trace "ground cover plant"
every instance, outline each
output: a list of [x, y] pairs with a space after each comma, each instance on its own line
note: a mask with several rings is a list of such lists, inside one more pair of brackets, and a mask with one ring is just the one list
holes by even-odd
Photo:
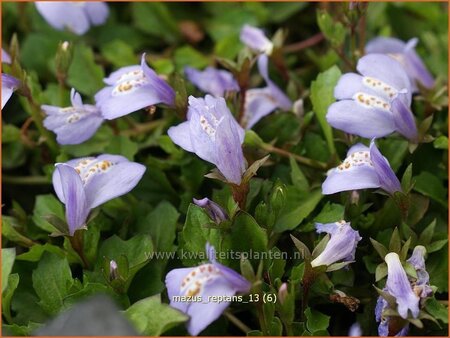
[[448, 96], [448, 12], [446, 3], [302, 3], [196, 3], [2, 2], [2, 331], [4, 335], [32, 335], [52, 319], [95, 294], [107, 294], [140, 335], [293, 335], [297, 336], [356, 335], [448, 335]]

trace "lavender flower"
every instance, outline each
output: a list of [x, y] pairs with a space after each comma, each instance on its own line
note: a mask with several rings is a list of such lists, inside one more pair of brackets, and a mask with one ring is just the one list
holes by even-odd
[[210, 94], [217, 97], [224, 96], [226, 92], [235, 91], [239, 91], [239, 87], [236, 81], [231, 73], [227, 71], [223, 70], [219, 70], [215, 68], [211, 67], [207, 67], [205, 70], [201, 71], [190, 67], [186, 67], [185, 70], [186, 75], [190, 82], [191, 82], [201, 90], [206, 93]]
[[61, 30], [67, 29], [76, 34], [81, 35], [87, 32], [91, 25], [95, 26], [103, 24], [106, 20], [109, 14], [109, 10], [107, 4], [102, 2], [70, 2], [48, 1], [36, 2], [36, 7], [38, 11], [50, 25], [56, 29]]
[[219, 205], [213, 201], [207, 198], [204, 198], [200, 200], [198, 200], [194, 198], [193, 201], [196, 205], [204, 209], [208, 214], [213, 221], [217, 224], [229, 219], [229, 218], [225, 210]]
[[268, 70], [268, 56], [263, 54], [258, 57], [258, 68], [261, 75], [267, 84], [267, 86], [263, 88], [251, 89], [246, 91], [245, 104], [242, 125], [247, 129], [252, 128], [260, 119], [269, 114], [276, 109], [279, 108], [286, 111], [291, 109], [292, 105], [291, 101], [269, 77]]
[[231, 301], [224, 301], [220, 302], [214, 301], [208, 298], [213, 296], [227, 297], [233, 296], [237, 293], [247, 293], [250, 289], [251, 284], [244, 278], [233, 270], [219, 263], [215, 259], [215, 249], [207, 243], [206, 250], [210, 262], [193, 268], [186, 268], [174, 269], [167, 274], [165, 281], [171, 306], [189, 315], [190, 319], [187, 324], [188, 331], [191, 335], [196, 336], [210, 324], [218, 318], [229, 305]]
[[13, 93], [18, 87], [20, 83], [17, 79], [7, 74], [2, 73], [2, 79], [1, 100], [1, 106], [2, 110], [3, 108], [12, 95]]
[[73, 88], [71, 91], [71, 98], [72, 106], [64, 108], [46, 105], [41, 106], [41, 109], [45, 112], [47, 116], [43, 122], [44, 126], [48, 129], [54, 131], [57, 135], [57, 140], [59, 144], [79, 144], [89, 139], [96, 131], [100, 126], [103, 121], [100, 110], [96, 106], [85, 104], [83, 104], [81, 97]]
[[174, 90], [151, 69], [147, 65], [145, 59], [145, 54], [143, 54], [141, 60], [141, 65], [130, 66], [124, 67], [114, 72], [107, 78], [103, 80], [108, 86], [101, 90], [95, 95], [95, 99], [99, 108], [100, 108], [105, 119], [114, 119], [128, 114], [140, 109], [160, 103], [163, 103], [170, 106], [174, 105], [175, 95]]
[[429, 283], [429, 275], [426, 270], [424, 257], [426, 253], [426, 248], [420, 245], [415, 247], [411, 256], [407, 261], [409, 263], [413, 266], [416, 271], [417, 275], [417, 279], [412, 281], [414, 293], [422, 299], [427, 297], [431, 295], [433, 291], [432, 290]]
[[347, 153], [346, 159], [336, 168], [332, 169], [328, 172], [328, 176], [322, 185], [322, 191], [324, 195], [331, 194], [343, 191], [347, 191], [371, 188], [380, 188], [391, 194], [401, 190], [401, 186], [399, 181], [392, 170], [387, 160], [379, 151], [373, 139], [369, 148], [360, 143], [351, 147]]
[[259, 53], [264, 53], [268, 55], [272, 54], [273, 47], [273, 43], [269, 40], [261, 29], [248, 25], [244, 25], [241, 30], [240, 37], [241, 42], [242, 42], [251, 49]]
[[90, 210], [112, 199], [127, 193], [135, 187], [142, 177], [145, 171], [144, 165], [128, 161], [124, 156], [104, 154], [97, 157], [89, 157], [71, 160], [65, 163], [60, 163], [56, 164], [56, 169], [53, 174], [53, 185], [56, 193], [61, 202], [65, 204], [66, 208], [66, 218], [69, 228], [70, 235], [73, 235], [76, 230], [85, 227], [85, 223]]
[[[327, 272], [335, 270], [331, 265], [340, 261], [350, 263], [354, 261], [357, 244], [362, 238], [359, 235], [358, 231], [353, 230], [349, 222], [343, 220], [339, 222], [323, 224], [320, 223], [316, 223], [316, 231], [319, 233], [326, 232], [331, 236], [324, 250], [311, 262], [311, 266], [314, 267], [324, 265], [328, 266]], [[343, 266], [340, 264], [339, 268]]]
[[430, 89], [434, 86], [435, 82], [434, 78], [427, 69], [420, 56], [416, 53], [415, 48], [418, 42], [417, 38], [410, 39], [406, 43], [396, 38], [378, 37], [370, 41], [369, 41], [365, 48], [367, 53], [376, 53], [387, 54], [400, 62], [411, 80], [413, 91], [417, 91], [417, 87], [416, 83], [419, 83], [426, 88]]
[[223, 98], [215, 98], [207, 94], [204, 99], [202, 98], [189, 97], [189, 105], [187, 117], [187, 121], [177, 126], [169, 128], [168, 133], [173, 142], [187, 151], [196, 153], [202, 159], [214, 164], [225, 178], [230, 182], [239, 185], [246, 166], [241, 145], [244, 139], [244, 131], [235, 120], [228, 108]]
[[418, 133], [413, 114], [410, 109], [411, 101], [411, 86], [408, 76], [399, 63], [391, 57], [381, 54], [371, 54], [363, 57], [358, 61], [357, 69], [361, 75], [352, 73], [343, 74], [333, 92], [338, 101], [330, 105], [326, 118], [330, 125], [345, 132], [368, 138], [382, 137], [396, 131], [413, 142], [417, 142]]
[[1, 53], [2, 51], [1, 56], [1, 62], [4, 63], [9, 64], [11, 63], [11, 59], [8, 53], [2, 48]]
[[358, 337], [362, 336], [362, 330], [360, 324], [357, 322], [355, 322], [355, 323], [351, 325], [350, 330], [349, 328], [348, 336], [352, 337], [353, 336]]

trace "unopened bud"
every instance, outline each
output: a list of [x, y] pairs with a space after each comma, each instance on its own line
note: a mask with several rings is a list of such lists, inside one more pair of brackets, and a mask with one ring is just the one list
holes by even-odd
[[350, 201], [351, 199], [351, 204], [353, 204], [357, 205], [359, 202], [360, 197], [360, 193], [356, 190], [355, 190], [351, 192]]
[[288, 287], [287, 283], [283, 283], [280, 287], [278, 291], [278, 298], [281, 304], [283, 304], [285, 301], [288, 295]]
[[118, 267], [118, 266], [115, 260], [111, 260], [110, 263], [110, 267], [109, 271], [110, 281], [111, 281], [115, 280], [119, 278]]
[[64, 82], [67, 76], [67, 74], [71, 64], [73, 56], [73, 46], [67, 41], [63, 41], [65, 42], [60, 43], [58, 47], [55, 59], [56, 74], [59, 82]]

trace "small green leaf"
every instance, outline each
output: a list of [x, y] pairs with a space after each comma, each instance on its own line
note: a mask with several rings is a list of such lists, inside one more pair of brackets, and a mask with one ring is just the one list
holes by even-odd
[[133, 304], [124, 312], [126, 316], [139, 332], [141, 334], [147, 336], [159, 336], [168, 330], [188, 320], [188, 316], [181, 312], [166, 304], [161, 303], [160, 295], [156, 295], [141, 300]]
[[303, 259], [304, 258], [309, 258], [311, 255], [309, 248], [302, 242], [296, 238], [292, 235], [290, 235], [291, 238], [299, 252], [301, 253]]
[[430, 253], [438, 251], [446, 245], [448, 241], [448, 239], [441, 239], [443, 240], [438, 240], [426, 246], [427, 252]]
[[124, 156], [130, 160], [134, 160], [134, 157], [138, 151], [138, 144], [130, 140], [130, 138], [123, 135], [115, 135], [110, 139], [110, 143], [108, 145], [105, 149], [105, 152]]
[[48, 194], [50, 195], [41, 195], [37, 196], [33, 212], [32, 220], [38, 227], [48, 232], [52, 233], [56, 230], [55, 227], [46, 220], [45, 216], [55, 215], [61, 219], [65, 219], [64, 209], [62, 204], [54, 195]]
[[371, 238], [370, 239], [370, 240], [373, 246], [382, 259], [384, 260], [385, 256], [388, 254], [388, 251], [384, 245], [375, 240]]
[[12, 270], [13, 265], [16, 257], [16, 249], [14, 248], [2, 248], [2, 270], [1, 268], [2, 274], [2, 293], [7, 288], [8, 284], [8, 278]]
[[447, 150], [448, 148], [448, 137], [444, 135], [441, 135], [434, 140], [433, 144], [434, 148], [438, 149], [442, 149]]
[[436, 219], [434, 219], [423, 231], [420, 235], [419, 238], [419, 243], [425, 245], [426, 245], [430, 243], [434, 234], [436, 223]]
[[309, 185], [308, 181], [302, 172], [297, 163], [295, 159], [291, 156], [290, 155], [289, 161], [290, 159], [291, 175], [291, 179], [292, 183], [298, 190], [303, 191], [309, 191]]
[[317, 11], [317, 22], [320, 29], [326, 38], [326, 39], [330, 41], [331, 45], [337, 47], [341, 45], [344, 41], [346, 33], [345, 27], [339, 22], [335, 22], [327, 11]]
[[311, 310], [311, 308], [307, 308], [304, 312], [307, 320], [306, 321], [306, 325], [307, 329], [311, 332], [313, 332], [321, 330], [325, 330], [328, 328], [329, 324], [330, 317], [319, 312], [314, 310]]
[[375, 272], [375, 281], [377, 282], [384, 278], [386, 275], [387, 277], [387, 264], [383, 262], [378, 265]]
[[448, 308], [444, 306], [444, 305], [434, 298], [429, 298], [426, 302], [425, 308], [428, 313], [438, 320], [439, 320], [445, 324], [448, 324]]
[[401, 182], [401, 186], [403, 191], [405, 192], [409, 192], [411, 188], [412, 172], [412, 162], [407, 168], [404, 173]]
[[389, 245], [389, 251], [391, 252], [400, 253], [401, 247], [401, 241], [399, 232], [397, 226], [392, 233]]
[[340, 69], [336, 66], [333, 66], [324, 72], [320, 73], [315, 81], [312, 82], [311, 87], [311, 93], [310, 97], [312, 102], [314, 112], [325, 136], [330, 154], [336, 153], [333, 137], [332, 127], [327, 122], [325, 117], [329, 106], [335, 101], [334, 94], [334, 88], [341, 75]]
[[19, 283], [19, 274], [15, 273], [10, 275], [9, 274], [7, 286], [2, 293], [2, 312], [3, 314], [10, 323], [12, 322], [11, 309], [11, 300], [17, 287]]
[[416, 183], [413, 189], [417, 191], [424, 195], [429, 197], [438, 202], [446, 208], [448, 208], [447, 202], [445, 185], [443, 181], [434, 175], [426, 171], [422, 171], [419, 175], [415, 177]]

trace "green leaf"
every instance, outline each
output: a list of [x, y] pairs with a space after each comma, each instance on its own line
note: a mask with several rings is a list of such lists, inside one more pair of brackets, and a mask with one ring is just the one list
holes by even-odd
[[23, 246], [28, 247], [33, 246], [34, 242], [20, 233], [16, 228], [18, 227], [17, 223], [17, 219], [13, 217], [2, 215], [2, 235], [9, 240]]
[[306, 178], [300, 169], [295, 159], [291, 156], [290, 155], [289, 161], [290, 159], [291, 173], [291, 179], [292, 183], [298, 190], [303, 191], [309, 191], [309, 184]]
[[413, 189], [417, 191], [424, 195], [429, 197], [438, 202], [446, 208], [448, 208], [447, 203], [446, 194], [446, 190], [444, 186], [444, 182], [434, 175], [426, 171], [422, 171], [419, 175], [415, 177], [416, 183]]
[[343, 205], [327, 202], [319, 214], [315, 217], [314, 222], [315, 223], [332, 223], [344, 219], [345, 208]]
[[83, 94], [92, 96], [104, 87], [103, 79], [105, 76], [103, 68], [96, 64], [92, 49], [82, 44], [76, 44], [74, 48], [74, 53], [72, 62], [68, 72], [68, 76], [67, 80], [69, 85], [76, 89]]
[[134, 160], [134, 157], [138, 151], [138, 144], [130, 140], [130, 138], [123, 135], [116, 135], [110, 139], [110, 143], [108, 145], [105, 149], [105, 152], [124, 156], [125, 157], [132, 161]]
[[375, 240], [371, 238], [370, 239], [370, 240], [373, 246], [382, 259], [384, 260], [385, 256], [388, 254], [388, 251], [384, 245]]
[[426, 303], [425, 307], [426, 311], [438, 320], [442, 321], [444, 324], [448, 324], [448, 308], [444, 306], [444, 305], [434, 298], [429, 298], [426, 302]]
[[339, 22], [335, 22], [327, 11], [317, 11], [317, 22], [320, 29], [326, 38], [326, 39], [330, 41], [331, 45], [337, 47], [341, 45], [344, 41], [346, 33], [345, 27]]
[[64, 250], [57, 246], [49, 243], [46, 243], [42, 245], [40, 244], [36, 244], [31, 247], [30, 250], [17, 256], [17, 260], [28, 261], [33, 262], [37, 262], [41, 259], [42, 255], [46, 252], [48, 252], [52, 253], [61, 257], [66, 257], [66, 254]]
[[284, 208], [281, 210], [280, 215], [275, 224], [274, 231], [279, 233], [284, 231], [291, 230], [298, 226], [315, 208], [322, 198], [323, 196], [320, 189], [316, 189], [310, 192], [300, 192], [292, 186], [287, 186], [287, 193], [286, 202]]
[[436, 223], [436, 219], [434, 219], [423, 231], [420, 235], [419, 238], [419, 243], [426, 245], [430, 243], [434, 234]]
[[321, 330], [325, 330], [328, 328], [329, 324], [330, 317], [308, 307], [305, 311], [304, 313], [306, 317], [306, 325], [307, 329], [311, 332], [313, 332]]
[[1, 268], [2, 274], [2, 293], [7, 288], [8, 284], [8, 278], [12, 270], [16, 255], [16, 249], [14, 248], [2, 248], [2, 270]]
[[74, 282], [67, 259], [51, 253], [45, 252], [38, 264], [37, 268], [33, 271], [32, 276], [33, 287], [40, 299], [40, 305], [49, 315], [55, 315], [64, 307], [64, 299], [68, 294], [70, 289]]
[[392, 233], [389, 245], [389, 251], [392, 252], [400, 253], [401, 247], [401, 241], [399, 232], [397, 226]]
[[133, 22], [137, 28], [146, 33], [161, 38], [166, 42], [172, 44], [178, 40], [179, 36], [179, 30], [175, 19], [165, 3], [154, 2], [148, 3], [140, 3], [136, 2], [131, 4], [133, 18]]
[[384, 263], [379, 264], [376, 269], [375, 274], [375, 281], [377, 282], [384, 278], [386, 276], [387, 276], [388, 271], [387, 270], [387, 264], [383, 262]]
[[2, 312], [8, 321], [8, 322], [12, 322], [11, 309], [11, 300], [17, 287], [19, 283], [20, 277], [19, 279], [19, 274], [15, 273], [8, 276], [8, 284], [4, 292], [2, 290]]
[[442, 149], [447, 150], [448, 148], [448, 137], [444, 135], [442, 135], [440, 136], [434, 140], [433, 144], [434, 148], [438, 149]]
[[438, 251], [441, 249], [447, 244], [448, 240], [449, 239], [441, 239], [443, 240], [438, 240], [426, 246], [427, 252], [430, 253]]
[[55, 227], [46, 220], [45, 216], [51, 215], [55, 215], [61, 219], [65, 219], [65, 215], [63, 206], [61, 202], [53, 195], [49, 194], [50, 195], [37, 195], [32, 217], [32, 221], [40, 228], [48, 232], [52, 233], [56, 230]]
[[206, 57], [201, 53], [195, 49], [190, 46], [184, 46], [177, 49], [174, 54], [174, 62], [177, 70], [182, 71], [186, 65], [195, 68], [203, 68], [209, 65], [210, 59]]
[[166, 304], [161, 303], [160, 295], [149, 297], [135, 303], [125, 311], [125, 315], [139, 332], [141, 334], [147, 336], [158, 336], [165, 332], [171, 328], [188, 320], [188, 316]]
[[312, 103], [314, 112], [325, 136], [330, 154], [336, 153], [333, 137], [332, 127], [327, 122], [325, 117], [329, 106], [335, 101], [334, 94], [334, 88], [341, 75], [341, 72], [337, 66], [333, 66], [324, 72], [320, 73], [315, 81], [312, 82], [311, 87], [311, 96], [310, 96]]
[[135, 64], [139, 61], [130, 45], [121, 40], [114, 40], [102, 46], [101, 50], [103, 56], [117, 68], [123, 67]]
[[292, 235], [290, 235], [291, 238], [294, 243], [294, 244], [297, 249], [301, 254], [303, 258], [309, 258], [311, 255], [311, 253], [308, 247], [302, 242], [296, 238]]

